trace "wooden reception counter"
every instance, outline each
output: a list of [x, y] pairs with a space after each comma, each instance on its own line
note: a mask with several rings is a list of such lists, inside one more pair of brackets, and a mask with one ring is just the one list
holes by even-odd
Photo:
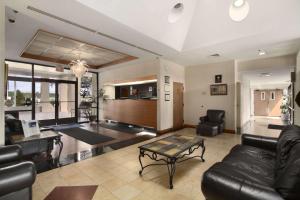
[[107, 100], [103, 103], [104, 117], [105, 119], [112, 120], [129, 124], [137, 125], [141, 126], [157, 128], [157, 100], [145, 99], [118, 99], [114, 100]]

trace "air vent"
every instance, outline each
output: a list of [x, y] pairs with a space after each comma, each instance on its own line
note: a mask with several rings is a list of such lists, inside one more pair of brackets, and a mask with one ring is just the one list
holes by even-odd
[[148, 53], [150, 53], [157, 56], [162, 56], [162, 55], [152, 51], [135, 45], [131, 43], [125, 41], [103, 33], [97, 31], [87, 27], [81, 25], [71, 21], [61, 18], [57, 16], [44, 11], [33, 7], [31, 6], [27, 6], [27, 9], [46, 16], [57, 20], [71, 25], [76, 26], [76, 27], [99, 35], [113, 40], [124, 44], [138, 49]]
[[216, 53], [216, 54], [209, 55], [212, 57], [220, 57], [220, 54]]

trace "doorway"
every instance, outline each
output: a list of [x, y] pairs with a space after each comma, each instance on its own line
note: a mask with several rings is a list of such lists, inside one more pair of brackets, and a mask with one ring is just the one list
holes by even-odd
[[176, 130], [180, 129], [182, 128], [184, 123], [183, 112], [184, 105], [183, 98], [183, 94], [184, 88], [183, 83], [173, 82], [173, 129]]
[[57, 80], [45, 79], [35, 79], [34, 96], [34, 107], [33, 118], [40, 121], [40, 126], [45, 126], [58, 124], [77, 123], [77, 115], [78, 89], [76, 81]]

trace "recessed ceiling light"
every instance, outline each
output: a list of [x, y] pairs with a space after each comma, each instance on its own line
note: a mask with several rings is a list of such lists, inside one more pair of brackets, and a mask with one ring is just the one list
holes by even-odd
[[234, 21], [239, 22], [243, 20], [248, 16], [250, 8], [249, 3], [245, 0], [233, 0], [230, 6], [229, 11], [230, 18]]
[[258, 50], [258, 54], [259, 56], [263, 56], [266, 55], [266, 51], [262, 50]]
[[264, 72], [266, 73], [261, 73], [260, 76], [269, 77], [271, 76], [271, 73]]
[[174, 23], [179, 20], [183, 13], [184, 7], [183, 3], [176, 3], [172, 8], [170, 14], [169, 12], [168, 20], [170, 23]]
[[234, 0], [233, 3], [233, 4], [236, 8], [240, 8], [241, 7], [245, 4], [245, 0]]
[[209, 56], [213, 57], [220, 57], [220, 54], [216, 53]]

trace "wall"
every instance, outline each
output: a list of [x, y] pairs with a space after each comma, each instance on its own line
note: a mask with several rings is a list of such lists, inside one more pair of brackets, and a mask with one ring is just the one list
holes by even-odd
[[[173, 127], [173, 82], [177, 82], [182, 83], [185, 85], [185, 70], [184, 66], [178, 64], [164, 59], [160, 59], [160, 69], [159, 73], [158, 90], [158, 96], [159, 102], [158, 106], [159, 110], [158, 122], [159, 120], [158, 126], [159, 130], [164, 130], [169, 129]], [[164, 82], [164, 77], [166, 76], [170, 76], [170, 101], [165, 101], [164, 96], [165, 95], [164, 88], [165, 83]]]
[[[0, 1], [0, 75], [3, 76], [4, 74], [4, 66], [5, 52], [5, 9], [4, 2], [2, 1]], [[4, 80], [3, 78], [1, 82], [0, 80], [0, 146], [4, 144], [5, 142], [4, 120]]]
[[244, 126], [249, 122], [251, 114], [251, 93], [250, 84], [250, 80], [246, 79], [247, 78], [242, 77], [240, 84], [241, 84], [240, 91], [240, 108], [239, 113], [240, 111], [240, 119], [239, 128], [243, 127]]
[[[235, 62], [233, 61], [226, 62], [194, 66], [190, 66], [185, 69], [185, 83], [186, 87], [185, 94], [185, 107], [184, 111], [186, 124], [195, 125], [199, 122], [199, 117], [206, 114], [207, 109], [221, 109], [226, 111], [225, 127], [226, 129], [235, 130], [235, 79], [236, 81], [235, 72]], [[223, 78], [222, 83], [228, 84], [228, 95], [222, 96], [210, 96], [210, 85], [214, 83], [214, 79], [216, 74], [222, 74]]]
[[[295, 91], [295, 96], [297, 95], [300, 90], [300, 51], [297, 56], [296, 74]], [[300, 125], [300, 108], [295, 102], [295, 119], [294, 123], [298, 125]]]

